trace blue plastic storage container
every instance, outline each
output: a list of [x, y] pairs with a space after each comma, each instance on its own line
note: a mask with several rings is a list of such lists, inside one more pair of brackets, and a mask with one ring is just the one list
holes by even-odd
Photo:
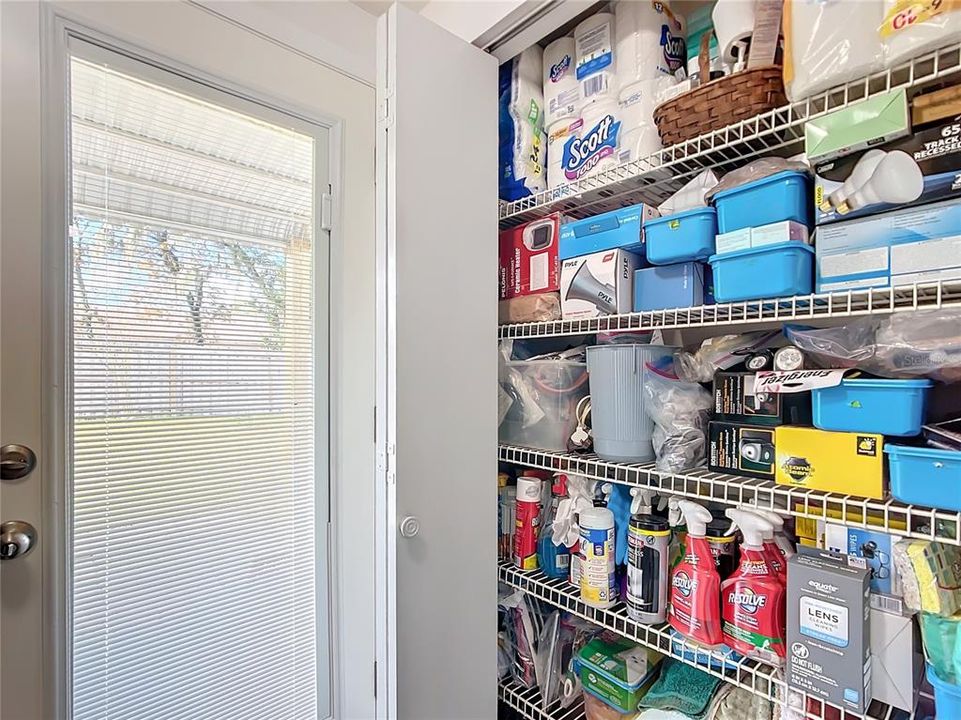
[[812, 228], [813, 216], [812, 182], [807, 173], [796, 171], [784, 171], [759, 180], [717, 193], [713, 199], [717, 212], [718, 233], [726, 233], [749, 227], [756, 227], [786, 220], [794, 220]]
[[645, 220], [644, 225], [647, 259], [651, 264], [664, 265], [705, 259], [715, 253], [715, 237], [717, 233], [717, 214], [714, 208], [702, 207], [660, 218]]
[[928, 390], [934, 384], [929, 380], [855, 379], [844, 379], [838, 386], [812, 390], [813, 423], [818, 428], [831, 431], [872, 433], [897, 436], [912, 436], [920, 434], [924, 422]]
[[657, 266], [636, 270], [634, 274], [634, 299], [633, 310], [637, 312], [689, 307], [701, 305], [712, 299], [710, 295], [706, 296], [705, 269], [710, 276], [710, 270], [703, 264], [696, 261], [662, 266]]
[[814, 249], [804, 243], [787, 242], [774, 245], [751, 248], [724, 254], [711, 256], [709, 260], [713, 271], [714, 293], [715, 299], [718, 303], [811, 294], [813, 284]]
[[902, 502], [961, 512], [961, 452], [934, 448], [886, 444], [884, 450], [889, 459], [889, 473], [891, 494]]
[[939, 678], [931, 665], [926, 663], [926, 676], [934, 691], [935, 712], [938, 719], [961, 718], [961, 687], [944, 681]]

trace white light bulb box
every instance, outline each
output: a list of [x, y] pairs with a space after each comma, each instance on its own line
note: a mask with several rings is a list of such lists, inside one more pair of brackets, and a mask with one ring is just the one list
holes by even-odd
[[646, 252], [643, 230], [643, 221], [658, 217], [659, 213], [655, 207], [643, 204], [638, 204], [590, 217], [566, 222], [561, 226], [560, 237], [559, 257], [561, 261], [607, 250], [620, 249], [639, 254], [643, 258]]
[[859, 715], [864, 715], [872, 696], [872, 658], [870, 644], [870, 573], [866, 569], [847, 566], [842, 557], [803, 547], [788, 562], [787, 611], [787, 683], [791, 687]]
[[930, 282], [961, 276], [961, 200], [955, 199], [914, 208], [907, 208], [877, 215], [818, 227], [816, 233], [816, 278], [817, 292], [831, 292], [841, 290]]
[[631, 312], [633, 303], [633, 284], [634, 272], [643, 262], [641, 256], [617, 248], [562, 261], [560, 286], [561, 296], [561, 310], [563, 319], [578, 319], [598, 317], [602, 315]]
[[815, 223], [819, 225], [884, 212], [901, 207], [921, 205], [961, 195], [961, 116], [916, 130], [911, 135], [815, 165], [814, 195], [815, 203]]

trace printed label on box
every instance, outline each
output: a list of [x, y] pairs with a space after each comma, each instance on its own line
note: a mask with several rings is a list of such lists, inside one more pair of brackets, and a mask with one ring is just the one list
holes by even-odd
[[847, 647], [849, 641], [848, 632], [848, 608], [811, 597], [801, 597], [800, 605], [799, 632], [803, 635], [817, 639], [838, 647]]

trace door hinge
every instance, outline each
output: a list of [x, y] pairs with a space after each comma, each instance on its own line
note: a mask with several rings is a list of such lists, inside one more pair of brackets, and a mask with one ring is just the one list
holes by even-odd
[[326, 192], [322, 194], [321, 215], [321, 229], [325, 231], [332, 231], [332, 192]]
[[377, 662], [375, 659], [374, 664], [374, 672], [373, 681], [374, 689], [373, 687], [374, 693], [374, 698], [377, 699], [378, 681], [378, 674], [377, 670], [378, 670]]

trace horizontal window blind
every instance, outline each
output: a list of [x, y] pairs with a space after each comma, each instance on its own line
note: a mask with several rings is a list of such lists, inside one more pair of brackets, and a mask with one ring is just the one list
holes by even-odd
[[318, 649], [317, 559], [325, 541], [318, 536], [315, 428], [312, 282], [314, 138], [98, 63], [75, 57], [71, 60], [72, 282], [72, 706], [74, 720], [314, 720], [318, 715]]

